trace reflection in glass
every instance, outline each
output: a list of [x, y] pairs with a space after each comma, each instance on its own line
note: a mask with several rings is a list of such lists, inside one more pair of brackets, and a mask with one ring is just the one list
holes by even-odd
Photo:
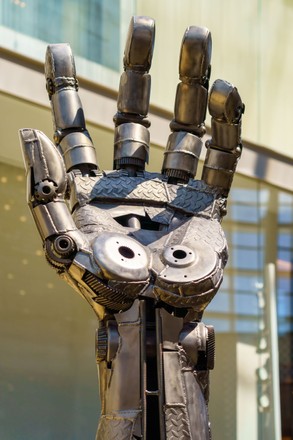
[[[1, 7], [0, 24], [18, 32], [48, 43], [57, 43], [68, 42], [72, 47], [74, 54], [117, 71], [120, 66], [120, 27], [121, 23], [120, 10], [120, 0], [53, 0], [47, 1], [39, 0], [3, 1]], [[33, 40], [31, 50], [33, 51]]]

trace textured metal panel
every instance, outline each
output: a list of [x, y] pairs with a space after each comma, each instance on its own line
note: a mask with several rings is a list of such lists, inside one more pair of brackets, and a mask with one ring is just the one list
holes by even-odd
[[165, 407], [166, 434], [166, 440], [191, 440], [192, 438], [190, 434], [189, 422], [187, 412], [185, 406], [181, 406], [177, 405], [178, 406]]
[[190, 368], [189, 372], [187, 369], [183, 374], [184, 379], [186, 394], [186, 410], [188, 414], [188, 418], [190, 426], [190, 439], [195, 440], [210, 440], [209, 424], [208, 415], [207, 403], [204, 397], [202, 388], [197, 381], [196, 374]]
[[133, 201], [139, 201], [153, 205], [156, 203], [165, 204], [189, 213], [195, 213], [204, 211], [207, 216], [211, 214], [214, 208], [213, 204], [218, 194], [217, 191], [202, 182], [198, 181], [190, 182], [190, 184], [180, 186], [167, 184], [162, 177], [159, 179], [156, 174], [152, 179], [152, 175], [148, 173], [145, 178], [136, 177], [136, 178], [120, 175], [116, 176], [92, 177], [77, 176], [72, 186], [71, 201], [72, 204], [78, 203], [84, 204], [94, 200], [102, 201], [103, 200], [117, 200], [126, 202]]
[[101, 416], [96, 436], [96, 440], [133, 440], [132, 434], [133, 430], [133, 421], [126, 419], [117, 417], [113, 417]]

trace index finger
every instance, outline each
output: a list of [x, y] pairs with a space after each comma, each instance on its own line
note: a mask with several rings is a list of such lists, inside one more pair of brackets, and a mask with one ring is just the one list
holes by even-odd
[[66, 167], [67, 171], [76, 168], [85, 172], [98, 168], [96, 158], [95, 150], [88, 132], [86, 126], [84, 114], [81, 102], [78, 93], [78, 82], [76, 76], [76, 72], [74, 58], [69, 44], [53, 44], [48, 46], [46, 54], [45, 71], [47, 89], [51, 105], [53, 120], [55, 130], [54, 137], [55, 144], [60, 148]]

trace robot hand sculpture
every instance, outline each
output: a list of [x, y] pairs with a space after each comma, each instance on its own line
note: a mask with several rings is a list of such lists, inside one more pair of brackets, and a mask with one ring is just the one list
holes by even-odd
[[[46, 257], [57, 273], [87, 300], [99, 318], [96, 347], [102, 409], [97, 434], [97, 440], [128, 439], [159, 439], [208, 440], [211, 436], [207, 411], [209, 374], [214, 362], [214, 330], [201, 322], [203, 312], [216, 293], [221, 283], [227, 258], [227, 246], [221, 223], [236, 166], [241, 153], [241, 118], [244, 108], [236, 88], [221, 79], [214, 82], [208, 99], [211, 49], [211, 34], [206, 28], [191, 26], [185, 32], [182, 43], [179, 66], [180, 78], [176, 94], [175, 109], [161, 173], [145, 172], [149, 151], [149, 122], [147, 118], [150, 90], [150, 70], [155, 34], [154, 21], [147, 17], [133, 17], [130, 24], [124, 58], [124, 68], [119, 87], [118, 110], [115, 116], [114, 171], [101, 171], [98, 167], [91, 138], [86, 129], [72, 54], [68, 44], [56, 44], [48, 46], [45, 65], [47, 88], [51, 103], [55, 127], [54, 144], [42, 133], [33, 129], [22, 129], [20, 134], [28, 178], [28, 203], [43, 242]], [[212, 136], [209, 142], [201, 180], [194, 180], [201, 148], [207, 104], [212, 118]]]

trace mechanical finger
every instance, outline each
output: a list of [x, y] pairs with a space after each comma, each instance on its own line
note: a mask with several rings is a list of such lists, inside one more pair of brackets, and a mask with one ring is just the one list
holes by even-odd
[[150, 96], [151, 78], [148, 72], [151, 66], [153, 52], [155, 33], [155, 25], [154, 20], [148, 17], [140, 16], [134, 16], [130, 23], [124, 55], [124, 71], [121, 75], [117, 105], [117, 112], [114, 118], [115, 126], [114, 153], [114, 169], [124, 168], [143, 169], [148, 161], [149, 149], [149, 133], [148, 128], [151, 124], [147, 118]]
[[69, 44], [54, 44], [48, 46], [46, 54], [45, 71], [47, 89], [51, 105], [55, 131], [54, 140], [60, 150], [63, 157], [67, 171], [77, 168], [86, 173], [93, 169], [98, 169], [95, 151], [89, 134], [86, 128], [84, 113], [78, 93], [78, 82], [76, 76], [75, 63]]
[[64, 198], [67, 186], [66, 172], [61, 155], [53, 144], [42, 132], [31, 129], [22, 129], [20, 132], [20, 137], [27, 174], [28, 188], [28, 203], [37, 227], [52, 265], [59, 268], [73, 259], [73, 255], [81, 242], [81, 236], [72, 218]]
[[221, 188], [224, 196], [227, 196], [231, 186], [236, 167], [242, 151], [241, 136], [241, 119], [244, 112], [244, 105], [239, 94], [237, 89], [231, 84], [222, 80], [217, 80], [213, 85], [210, 93], [209, 104], [209, 111], [212, 117], [212, 122], [211, 126], [212, 132], [212, 136], [211, 140], [207, 142], [207, 153], [203, 170], [202, 179], [209, 185]]
[[180, 56], [179, 69], [180, 82], [177, 87], [174, 112], [174, 118], [170, 124], [172, 132], [169, 137], [163, 163], [162, 172], [167, 175], [170, 183], [186, 182], [195, 176], [199, 157], [201, 151], [202, 145], [201, 137], [205, 134], [205, 128], [204, 123], [206, 115], [210, 69], [211, 51], [212, 47], [211, 34], [207, 28], [202, 27], [190, 26], [185, 32], [182, 43]]

